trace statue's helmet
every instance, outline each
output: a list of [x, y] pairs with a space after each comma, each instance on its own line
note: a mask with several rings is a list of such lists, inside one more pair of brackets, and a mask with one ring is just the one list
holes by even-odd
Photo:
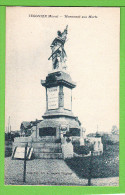
[[57, 32], [58, 36], [62, 36], [62, 35], [61, 31], [59, 31]]

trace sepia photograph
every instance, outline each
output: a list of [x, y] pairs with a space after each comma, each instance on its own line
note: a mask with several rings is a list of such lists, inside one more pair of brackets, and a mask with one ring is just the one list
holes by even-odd
[[5, 79], [5, 185], [43, 185], [48, 186], [52, 185], [61, 186], [119, 186], [119, 100], [120, 34], [120, 7], [110, 7], [8, 7], [6, 9], [6, 48]]

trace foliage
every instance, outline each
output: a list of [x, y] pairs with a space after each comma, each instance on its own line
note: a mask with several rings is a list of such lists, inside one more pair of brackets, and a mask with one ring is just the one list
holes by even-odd
[[9, 148], [5, 148], [5, 157], [8, 157], [12, 155], [12, 147], [7, 147]]
[[85, 154], [85, 155], [89, 154], [90, 150], [91, 149], [87, 146], [74, 146], [74, 152], [78, 154]]
[[117, 126], [113, 125], [112, 128], [111, 132], [114, 136], [115, 135], [119, 134], [119, 128], [118, 130]]
[[20, 137], [19, 133], [15, 132], [17, 133], [11, 134], [13, 133], [5, 133], [5, 141], [14, 141], [15, 136], [16, 137]]
[[115, 134], [116, 135], [110, 134], [103, 134], [102, 139], [103, 146], [104, 145], [112, 145], [118, 143], [119, 143], [119, 135]]
[[80, 146], [80, 142], [79, 139], [77, 140], [73, 140], [72, 143], [74, 147], [76, 146]]
[[91, 145], [90, 140], [86, 139], [84, 141], [86, 146], [90, 147]]
[[5, 141], [5, 157], [8, 157], [12, 155], [12, 141], [10, 139], [9, 141]]
[[14, 141], [14, 135], [13, 135], [10, 133], [5, 133], [5, 141], [10, 141], [8, 140], [13, 141]]

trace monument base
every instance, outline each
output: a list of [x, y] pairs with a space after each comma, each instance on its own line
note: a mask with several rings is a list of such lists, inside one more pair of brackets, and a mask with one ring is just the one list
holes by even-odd
[[15, 138], [14, 141], [13, 145], [13, 149], [18, 146], [19, 147], [24, 147], [28, 142], [28, 146], [33, 148], [33, 151], [35, 158], [41, 158], [46, 159], [50, 158], [55, 159], [63, 159], [64, 157], [64, 155], [62, 149], [62, 140], [64, 135], [68, 132], [70, 133], [70, 139], [74, 141], [75, 139], [80, 140], [81, 138], [81, 127], [78, 120], [77, 121], [77, 117], [68, 117], [67, 115], [65, 116], [60, 116], [56, 115], [58, 116], [43, 119], [37, 126], [37, 131], [34, 131], [29, 137], [25, 137]]

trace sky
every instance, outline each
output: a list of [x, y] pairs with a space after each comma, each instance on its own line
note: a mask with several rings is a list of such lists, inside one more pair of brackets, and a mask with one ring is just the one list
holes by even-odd
[[[6, 53], [5, 98], [5, 127], [7, 127], [9, 115], [10, 116], [11, 130], [19, 130], [22, 121], [29, 121], [38, 119], [42, 119], [42, 116], [46, 111], [45, 88], [41, 86], [41, 80], [45, 79], [47, 75], [52, 69], [52, 61], [47, 59], [51, 54], [50, 46], [52, 42], [57, 35], [58, 30], [63, 31], [67, 24], [68, 26], [68, 32], [67, 41], [65, 44], [65, 50], [67, 54], [67, 71], [71, 76], [73, 81], [77, 84], [76, 88], [72, 90], [72, 98], [73, 102], [72, 109], [74, 115], [78, 117], [86, 131], [88, 133], [97, 131], [97, 124], [99, 132], [100, 131], [110, 132], [113, 125], [117, 125], [119, 128], [119, 50], [120, 28], [120, 8], [80, 8], [40, 7], [7, 7], [6, 14]], [[32, 13], [35, 17], [31, 17]]]

